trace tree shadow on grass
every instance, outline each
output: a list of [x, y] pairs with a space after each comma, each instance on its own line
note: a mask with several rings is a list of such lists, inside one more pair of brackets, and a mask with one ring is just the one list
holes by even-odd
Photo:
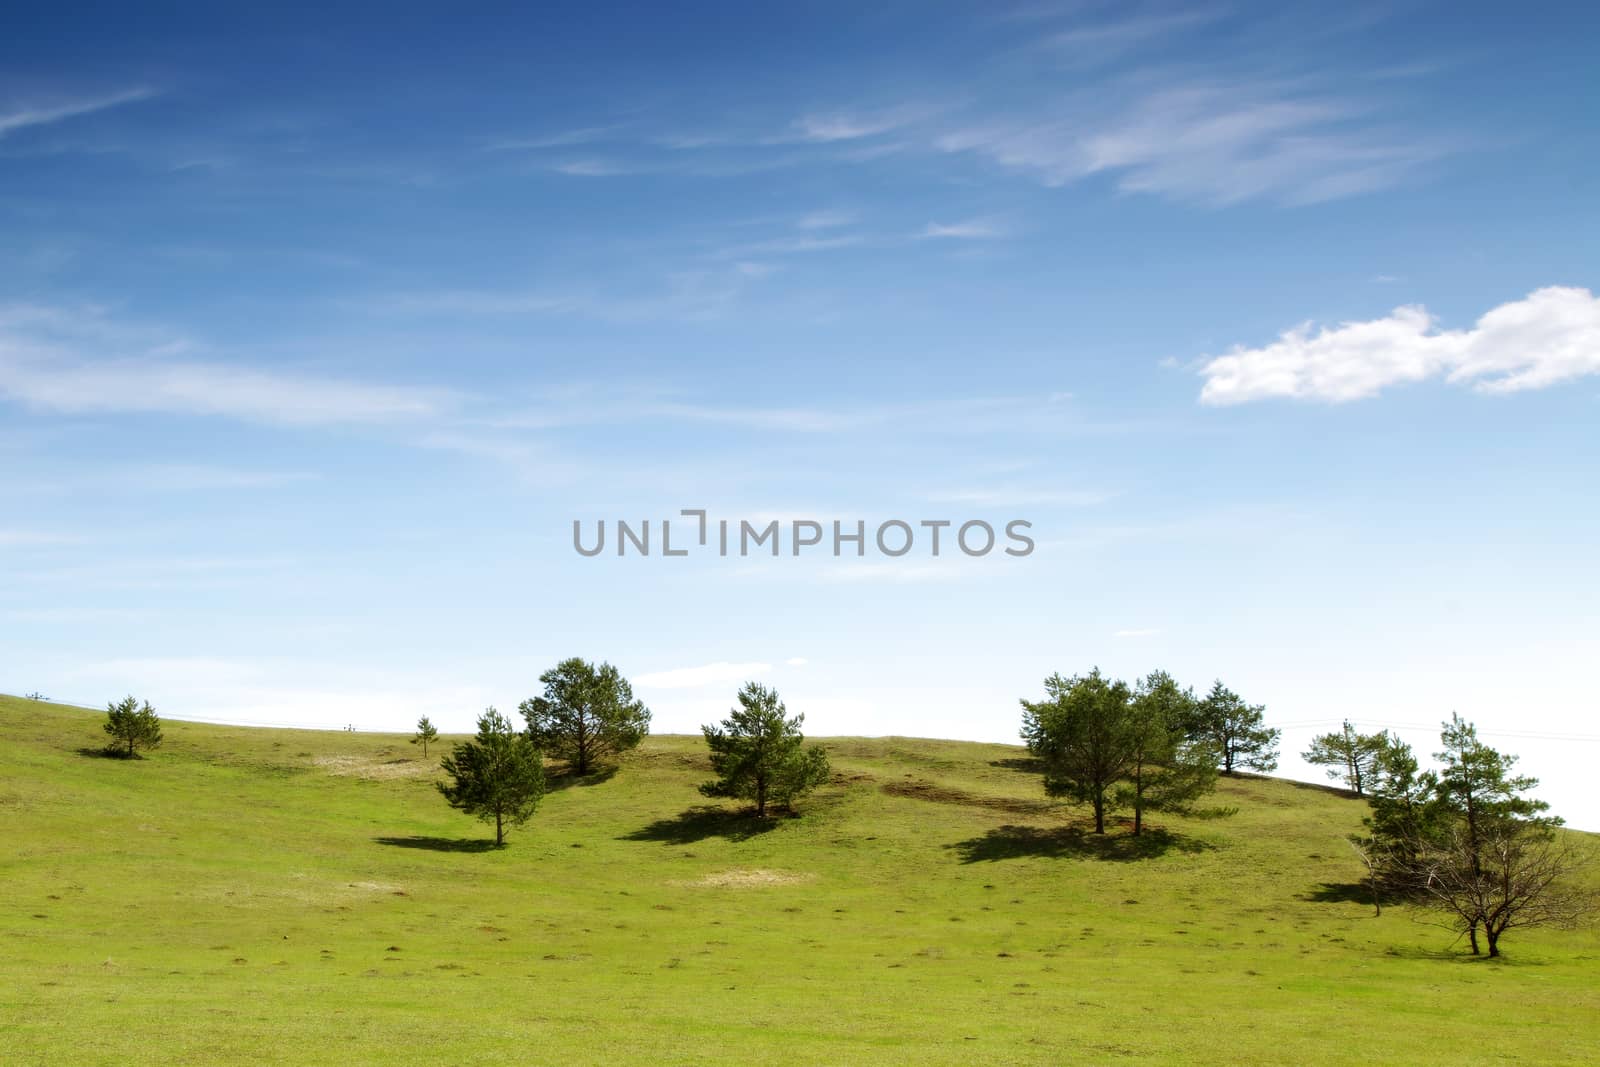
[[1127, 862], [1154, 858], [1170, 851], [1195, 853], [1215, 848], [1209, 843], [1159, 828], [1149, 828], [1136, 837], [1130, 833], [1095, 834], [1080, 826], [1050, 827], [1006, 825], [990, 830], [981, 836], [945, 846], [957, 852], [963, 864], [988, 862], [1034, 856], [1050, 858], [1084, 858], [1104, 861]]
[[1359, 793], [1352, 789], [1328, 783], [1305, 782], [1293, 779], [1276, 779], [1285, 782], [1295, 789], [1313, 791], [1333, 795], [1348, 799], [1365, 800], [1371, 799], [1366, 795]]
[[621, 836], [620, 840], [657, 842], [665, 844], [684, 845], [715, 837], [740, 841], [772, 831], [786, 815], [757, 818], [752, 812], [731, 810], [717, 806], [696, 806], [670, 818], [659, 819], [637, 830]]
[[1043, 760], [1033, 757], [1012, 757], [989, 761], [989, 766], [1030, 774], [1043, 774], [1045, 768]]
[[83, 746], [76, 749], [77, 754], [86, 758], [106, 759], [123, 761], [132, 760], [142, 760], [144, 756], [137, 753], [131, 756], [123, 749], [102, 746], [100, 747]]
[[493, 851], [497, 848], [494, 841], [486, 839], [461, 839], [424, 836], [379, 836], [372, 840], [384, 846], [443, 852], [470, 853], [479, 853]]
[[[1372, 907], [1373, 899], [1372, 884], [1365, 882], [1334, 883], [1326, 881], [1302, 896], [1307, 901], [1319, 903], [1356, 903]], [[1386, 893], [1381, 897], [1386, 904], [1393, 898], [1395, 903], [1401, 903], [1391, 894]]]
[[605, 783], [615, 776], [618, 770], [616, 764], [594, 770], [587, 774], [580, 776], [569, 768], [552, 769], [546, 768], [546, 792], [559, 791], [574, 787], [588, 787]]

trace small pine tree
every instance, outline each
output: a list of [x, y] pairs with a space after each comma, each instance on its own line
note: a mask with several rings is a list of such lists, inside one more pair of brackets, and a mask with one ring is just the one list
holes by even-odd
[[495, 824], [496, 847], [503, 847], [506, 825], [519, 826], [531, 816], [544, 792], [544, 772], [539, 752], [526, 736], [513, 729], [511, 723], [491, 706], [479, 717], [477, 735], [471, 740], [455, 745], [451, 754], [443, 758], [440, 765], [453, 781], [436, 785], [451, 806]]
[[153, 749], [161, 745], [163, 737], [159, 718], [147, 700], [141, 707], [131, 694], [121, 701], [108, 704], [107, 719], [102, 728], [112, 739], [107, 750], [128, 759], [136, 758], [138, 749]]
[[438, 732], [427, 715], [422, 715], [418, 721], [416, 733], [411, 740], [411, 744], [421, 744], [424, 758], [427, 759], [429, 744], [436, 740], [438, 736]]
[[699, 786], [703, 795], [754, 800], [758, 819], [766, 817], [769, 805], [789, 807], [796, 798], [829, 779], [830, 771], [826, 754], [819, 745], [804, 748], [803, 715], [786, 718], [786, 709], [776, 692], [755, 682], [747, 683], [738, 694], [739, 705], [719, 727], [703, 726], [703, 732], [711, 753], [711, 764], [719, 779]]

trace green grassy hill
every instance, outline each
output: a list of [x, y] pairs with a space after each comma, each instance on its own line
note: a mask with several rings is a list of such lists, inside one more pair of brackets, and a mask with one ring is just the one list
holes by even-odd
[[700, 738], [652, 737], [609, 781], [555, 789], [503, 852], [483, 849], [484, 826], [449, 809], [431, 786], [437, 770], [400, 736], [233, 728], [168, 721], [165, 746], [141, 762], [99, 758], [101, 713], [0, 696], [0, 1062], [20, 1064], [292, 1062], [301, 1064], [530, 1062], [795, 1063], [1600, 1063], [1600, 933], [1514, 930], [1498, 963], [1474, 962], [1417, 911], [1395, 908], [1376, 918], [1355, 886], [1361, 869], [1342, 838], [1358, 827], [1364, 805], [1332, 791], [1273, 779], [1224, 780], [1216, 802], [1237, 807], [1231, 818], [1157, 818], [1159, 831], [1142, 840], [1086, 836], [1084, 812], [1046, 802], [1021, 748], [909, 739], [827, 740], [836, 780], [809, 800], [801, 817], [759, 826], [695, 793], [709, 771]]

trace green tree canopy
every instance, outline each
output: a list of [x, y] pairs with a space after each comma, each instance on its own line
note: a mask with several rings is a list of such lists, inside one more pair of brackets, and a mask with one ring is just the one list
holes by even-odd
[[818, 745], [804, 747], [803, 713], [790, 718], [776, 691], [751, 681], [738, 692], [738, 705], [720, 725], [702, 727], [717, 779], [699, 786], [703, 795], [754, 800], [757, 816], [764, 819], [770, 806], [789, 807], [798, 796], [827, 781], [830, 771], [825, 751]]
[[135, 758], [139, 749], [153, 749], [161, 745], [163, 737], [160, 719], [147, 700], [142, 706], [131, 694], [121, 701], [108, 704], [107, 717], [102, 729], [112, 738], [107, 749], [130, 759]]
[[1538, 780], [1513, 773], [1517, 759], [1481, 742], [1473, 725], [1455, 715], [1442, 725], [1438, 770], [1421, 770], [1409, 746], [1392, 740], [1376, 764], [1367, 837], [1356, 842], [1375, 871], [1374, 881], [1440, 909], [1446, 925], [1466, 936], [1473, 955], [1481, 952], [1480, 934], [1486, 939], [1489, 956], [1499, 956], [1500, 937], [1511, 928], [1534, 925], [1569, 925], [1594, 911], [1593, 894], [1573, 886], [1567, 877], [1583, 859], [1553, 832], [1562, 820], [1549, 816], [1547, 804], [1528, 795]]
[[1242, 767], [1269, 772], [1277, 767], [1280, 730], [1264, 727], [1264, 706], [1248, 704], [1217, 680], [1211, 690], [1196, 706], [1188, 731], [1189, 739], [1207, 744], [1216, 751], [1224, 774], [1231, 774]]
[[1308, 763], [1326, 767], [1329, 778], [1343, 779], [1347, 786], [1360, 796], [1370, 791], [1379, 772], [1381, 764], [1392, 743], [1387, 730], [1372, 734], [1361, 734], [1345, 719], [1340, 730], [1314, 737], [1309, 747], [1301, 756]]
[[545, 779], [540, 753], [526, 735], [515, 730], [509, 720], [491, 706], [478, 719], [475, 738], [455, 745], [451, 753], [443, 758], [440, 764], [452, 781], [437, 783], [437, 788], [451, 806], [495, 825], [496, 847], [503, 846], [506, 825], [519, 826], [531, 816], [544, 792]]
[[523, 701], [519, 709], [527, 723], [529, 737], [544, 753], [567, 762], [578, 776], [588, 774], [599, 761], [636, 747], [648, 733], [651, 714], [642, 702], [635, 699], [630, 683], [608, 662], [598, 666], [579, 658], [568, 658], [539, 677], [545, 688], [544, 695]]
[[1144, 811], [1186, 811], [1193, 801], [1215, 789], [1218, 755], [1203, 742], [1188, 740], [1187, 727], [1197, 702], [1191, 690], [1182, 688], [1166, 671], [1156, 671], [1137, 682], [1129, 710], [1131, 759], [1126, 782], [1118, 787], [1113, 797], [1117, 806], [1134, 810], [1133, 834], [1142, 834]]
[[1056, 673], [1045, 680], [1046, 700], [1034, 702], [1021, 700], [1024, 711], [1022, 735], [1030, 751], [1045, 764], [1044, 784], [1047, 793], [1089, 803], [1093, 808], [1096, 833], [1104, 833], [1105, 814], [1111, 789], [1129, 774], [1140, 751], [1140, 738], [1132, 708], [1132, 694], [1125, 682], [1104, 678], [1096, 667], [1089, 675], [1064, 678]]

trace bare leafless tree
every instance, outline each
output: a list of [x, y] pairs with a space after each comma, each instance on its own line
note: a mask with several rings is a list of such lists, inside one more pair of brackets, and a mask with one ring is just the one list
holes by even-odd
[[1593, 890], [1572, 877], [1590, 859], [1569, 836], [1542, 826], [1514, 820], [1498, 820], [1469, 833], [1465, 824], [1419, 847], [1411, 868], [1417, 887], [1447, 916], [1445, 925], [1466, 935], [1474, 955], [1481, 952], [1477, 931], [1483, 930], [1489, 957], [1499, 957], [1500, 938], [1510, 929], [1537, 926], [1570, 928], [1594, 918], [1599, 903]]

